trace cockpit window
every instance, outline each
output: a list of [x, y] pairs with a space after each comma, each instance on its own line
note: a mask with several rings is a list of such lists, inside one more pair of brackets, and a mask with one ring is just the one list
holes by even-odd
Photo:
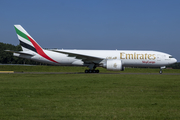
[[174, 58], [171, 56], [169, 56], [169, 58]]

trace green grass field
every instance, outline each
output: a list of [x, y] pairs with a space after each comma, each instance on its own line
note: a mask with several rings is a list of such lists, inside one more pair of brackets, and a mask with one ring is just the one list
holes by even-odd
[[[0, 74], [0, 119], [4, 120], [8, 119], [11, 120], [21, 119], [32, 120], [43, 120], [56, 119], [61, 120], [65, 119], [74, 120], [80, 120], [93, 119], [102, 120], [106, 119], [109, 120], [119, 120], [123, 119], [136, 120], [150, 119], [165, 120], [180, 119], [180, 75], [174, 75], [134, 74]], [[18, 68], [11, 66], [0, 66], [1, 70], [25, 71], [32, 71], [61, 72], [66, 71], [76, 72], [74, 71], [82, 72], [86, 68], [71, 67], [39, 66], [24, 66], [18, 66]], [[159, 71], [159, 69], [127, 69], [127, 72], [140, 72], [149, 73]], [[165, 70], [164, 72], [168, 73], [168, 71], [172, 72], [179, 73], [179, 70]], [[108, 72], [104, 69], [102, 69], [103, 72]]]

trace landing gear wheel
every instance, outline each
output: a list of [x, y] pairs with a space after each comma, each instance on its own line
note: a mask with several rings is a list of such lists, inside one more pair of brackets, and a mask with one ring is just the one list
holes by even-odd
[[159, 72], [159, 74], [162, 74], [163, 73], [161, 69]]
[[88, 73], [99, 73], [99, 70], [86, 70], [83, 72]]
[[89, 70], [85, 70], [85, 73], [89, 73]]

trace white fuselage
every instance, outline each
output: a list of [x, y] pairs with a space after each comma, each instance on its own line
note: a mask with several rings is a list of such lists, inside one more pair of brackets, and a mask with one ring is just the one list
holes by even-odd
[[[82, 54], [87, 56], [91, 56], [99, 58], [103, 58], [104, 60], [103, 60], [98, 63], [103, 63], [104, 61], [105, 60], [114, 59], [121, 60], [122, 62], [122, 66], [127, 67], [160, 67], [169, 65], [174, 63], [178, 61], [176, 59], [171, 57], [172, 56], [166, 53], [154, 51], [148, 51], [124, 50], [55, 50], [58, 51], [64, 51], [78, 54]], [[84, 63], [82, 60], [75, 57], [68, 56], [67, 54], [58, 53], [53, 51], [48, 50], [44, 50], [45, 53], [51, 58], [56, 61], [58, 62], [56, 63], [48, 60], [36, 53], [32, 53], [34, 54], [34, 56], [30, 56], [22, 55], [14, 53], [15, 56], [26, 58], [37, 61], [50, 64], [57, 65], [67, 65], [72, 66], [70, 65], [79, 66], [87, 66], [87, 63]]]

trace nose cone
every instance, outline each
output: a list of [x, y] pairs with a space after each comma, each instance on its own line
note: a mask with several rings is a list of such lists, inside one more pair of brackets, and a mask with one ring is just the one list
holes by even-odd
[[172, 63], [176, 63], [177, 61], [174, 57], [172, 60]]

